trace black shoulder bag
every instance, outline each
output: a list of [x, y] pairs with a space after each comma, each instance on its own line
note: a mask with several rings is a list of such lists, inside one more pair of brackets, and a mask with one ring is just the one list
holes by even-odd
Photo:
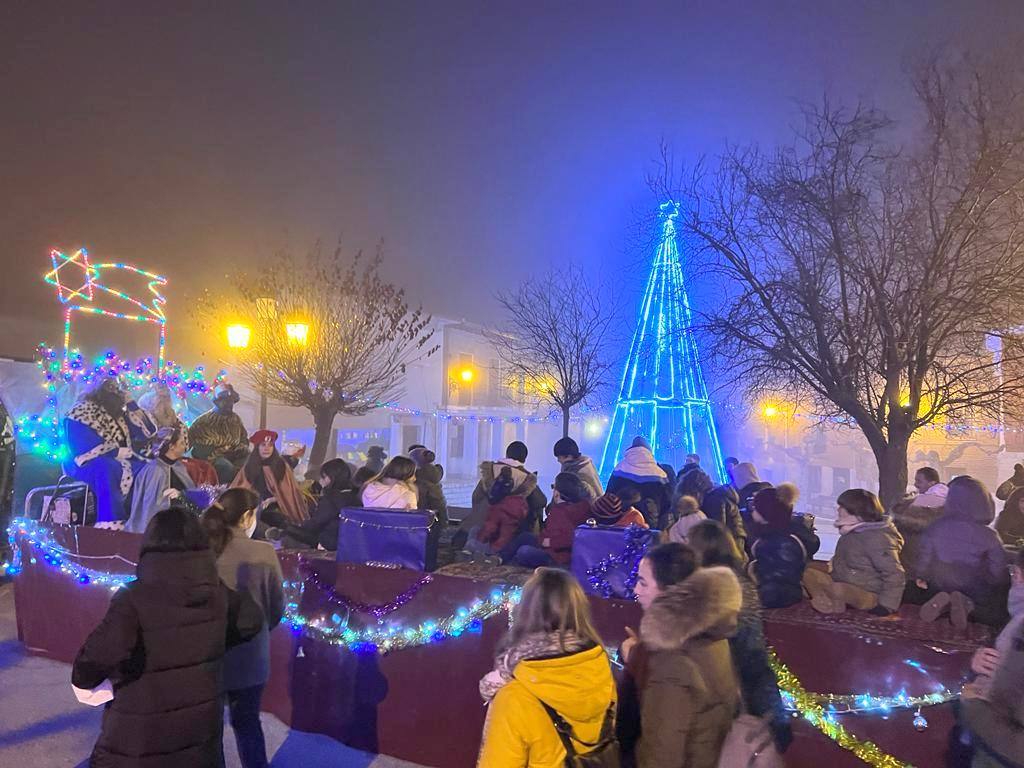
[[[615, 703], [611, 703], [605, 715], [598, 741], [593, 743], [584, 741], [574, 736], [571, 725], [555, 710], [544, 702], [538, 699], [551, 720], [566, 752], [565, 768], [620, 768], [621, 761], [619, 745], [615, 737]], [[581, 755], [577, 753], [573, 741], [591, 750]]]

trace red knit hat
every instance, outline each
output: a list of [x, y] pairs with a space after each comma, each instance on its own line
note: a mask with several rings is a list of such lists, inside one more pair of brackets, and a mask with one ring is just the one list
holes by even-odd
[[264, 443], [276, 443], [279, 434], [271, 430], [261, 429], [256, 432], [249, 438], [249, 442], [257, 446]]
[[603, 522], [607, 520], [617, 521], [621, 517], [622, 509], [621, 501], [618, 496], [612, 493], [606, 493], [594, 501], [592, 505], [592, 512], [599, 522]]
[[785, 530], [789, 525], [792, 518], [794, 504], [798, 495], [795, 486], [783, 483], [779, 486], [767, 488], [756, 493], [753, 498], [753, 509], [765, 520], [766, 527], [778, 530]]

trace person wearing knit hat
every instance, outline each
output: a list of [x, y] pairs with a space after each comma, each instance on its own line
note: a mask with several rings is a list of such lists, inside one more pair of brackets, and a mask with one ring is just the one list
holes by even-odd
[[747, 570], [754, 576], [762, 603], [767, 608], [781, 608], [798, 603], [803, 597], [802, 580], [806, 565], [820, 547], [820, 540], [802, 518], [794, 518], [794, 505], [798, 497], [798, 490], [794, 484], [784, 483], [778, 486], [760, 490], [753, 496], [751, 514], [752, 526], [751, 560]]
[[447, 502], [442, 485], [444, 470], [442, 466], [434, 463], [436, 457], [434, 452], [422, 445], [416, 444], [409, 447], [408, 454], [416, 465], [415, 481], [417, 489], [420, 509], [427, 509], [436, 513], [438, 525], [442, 530], [448, 526]]
[[[642, 514], [630, 502], [626, 503], [615, 493], [608, 492], [595, 500], [592, 506], [592, 515], [598, 524], [617, 527], [626, 527], [630, 525], [637, 525], [644, 528], [649, 527]], [[639, 492], [635, 492], [632, 498], [639, 499]]]
[[578, 444], [572, 438], [563, 437], [554, 444], [553, 452], [556, 459], [561, 466], [560, 472], [573, 474], [579, 477], [587, 489], [589, 498], [593, 500], [602, 495], [604, 491], [596, 469], [591, 458], [581, 454]]

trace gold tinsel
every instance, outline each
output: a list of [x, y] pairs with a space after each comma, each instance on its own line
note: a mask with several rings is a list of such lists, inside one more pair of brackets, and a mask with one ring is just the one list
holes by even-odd
[[873, 742], [856, 738], [832, 717], [819, 702], [820, 695], [807, 692], [798, 679], [779, 659], [773, 650], [769, 648], [769, 658], [771, 666], [776, 675], [778, 686], [789, 694], [798, 712], [821, 732], [866, 763], [877, 768], [913, 768], [912, 765], [884, 752]]

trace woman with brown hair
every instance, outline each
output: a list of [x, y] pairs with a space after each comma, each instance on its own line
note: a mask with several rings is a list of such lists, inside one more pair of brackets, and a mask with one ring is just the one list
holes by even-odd
[[217, 570], [222, 582], [233, 590], [247, 592], [262, 609], [266, 622], [258, 634], [247, 642], [230, 649], [224, 657], [224, 688], [226, 692], [230, 721], [234, 731], [243, 768], [263, 768], [268, 765], [264, 737], [259, 716], [262, 693], [269, 676], [270, 664], [269, 633], [281, 620], [284, 606], [283, 577], [276, 553], [269, 543], [250, 539], [251, 533], [255, 526], [259, 499], [255, 492], [242, 488], [233, 488], [224, 492], [213, 505], [203, 513], [201, 522], [217, 560]]
[[512, 627], [499, 652], [494, 670], [480, 681], [481, 695], [490, 703], [478, 765], [490, 768], [561, 768], [573, 755], [618, 753], [614, 738], [615, 687], [607, 655], [591, 621], [589, 603], [580, 585], [568, 572], [550, 568], [538, 568], [525, 585], [514, 613]]
[[278, 437], [278, 433], [268, 430], [259, 430], [250, 437], [250, 441], [255, 447], [231, 484], [232, 488], [245, 488], [256, 492], [261, 499], [260, 511], [274, 501], [288, 522], [300, 524], [309, 518], [308, 501], [300, 489], [295, 479], [292, 468], [278, 452], [275, 444]]

